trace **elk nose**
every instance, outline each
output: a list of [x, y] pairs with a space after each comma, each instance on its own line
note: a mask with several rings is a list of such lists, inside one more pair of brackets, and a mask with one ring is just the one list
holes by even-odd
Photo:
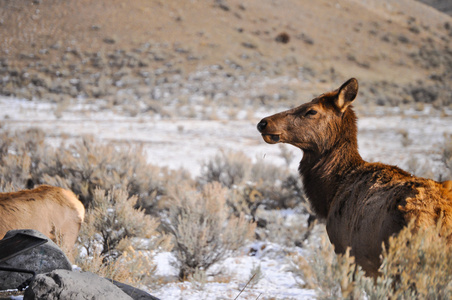
[[257, 128], [261, 133], [266, 127], [267, 125], [268, 124], [266, 120], [262, 120], [258, 123]]

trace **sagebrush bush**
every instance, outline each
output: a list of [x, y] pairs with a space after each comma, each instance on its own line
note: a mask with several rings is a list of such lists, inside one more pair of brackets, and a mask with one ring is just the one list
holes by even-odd
[[200, 179], [203, 182], [219, 182], [226, 187], [231, 188], [235, 185], [241, 184], [249, 179], [252, 164], [249, 158], [242, 152], [236, 152], [228, 151], [230, 152], [221, 151], [207, 161], [203, 163]]
[[76, 263], [78, 267], [84, 271], [92, 272], [102, 277], [131, 285], [137, 287], [148, 284], [152, 284], [153, 273], [156, 269], [155, 263], [152, 260], [152, 255], [149, 255], [149, 251], [137, 250], [131, 247], [123, 252], [117, 259], [106, 262], [104, 256], [100, 255], [99, 251], [93, 252], [91, 256], [87, 256], [77, 257]]
[[45, 143], [45, 135], [43, 131], [38, 129], [29, 129], [25, 131], [12, 133], [7, 131], [1, 133], [0, 140], [0, 175], [1, 181], [13, 185], [14, 187], [22, 189], [27, 187], [29, 181], [32, 180], [33, 174], [38, 172], [42, 162], [48, 160], [49, 156], [53, 156], [53, 149]]
[[234, 191], [233, 197], [229, 198], [228, 203], [235, 212], [245, 212], [253, 217], [257, 208], [262, 205], [270, 209], [293, 208], [301, 204], [306, 205], [306, 211], [309, 211], [307, 200], [303, 190], [299, 175], [290, 173], [287, 167], [274, 165], [267, 163], [262, 159], [258, 159], [253, 163], [251, 159], [242, 152], [221, 152], [216, 155], [205, 162], [202, 169], [203, 171], [199, 179], [200, 185], [210, 182], [219, 182], [224, 186]]
[[95, 188], [101, 188], [106, 190], [115, 189], [121, 189], [127, 191], [129, 196], [138, 195], [138, 205], [150, 213], [155, 213], [159, 197], [167, 194], [167, 187], [179, 182], [192, 180], [186, 171], [172, 171], [166, 168], [157, 167], [147, 163], [146, 155], [141, 147], [134, 147], [128, 146], [120, 147], [97, 141], [91, 136], [86, 136], [69, 145], [62, 142], [57, 149], [45, 142], [45, 135], [41, 129], [31, 129], [26, 131], [13, 133], [7, 132], [2, 133], [0, 144], [0, 181], [10, 183], [19, 189], [41, 184], [48, 184], [70, 189], [76, 193], [87, 208], [93, 200]]
[[[400, 233], [398, 237], [390, 237], [389, 246], [383, 253], [383, 262], [380, 269], [383, 276], [394, 288], [392, 292], [394, 298], [403, 299], [452, 299], [452, 252], [445, 237], [449, 234], [444, 232], [439, 228], [423, 228], [417, 233], [413, 233], [411, 225]], [[381, 280], [377, 284], [377, 288], [381, 286], [384, 287], [390, 285]]]
[[58, 149], [53, 160], [47, 161], [42, 170], [43, 174], [39, 179], [49, 184], [59, 184], [71, 189], [78, 194], [86, 207], [93, 199], [94, 190], [99, 187], [103, 189], [122, 189], [128, 191], [129, 195], [137, 195], [140, 199], [140, 205], [149, 209], [156, 205], [156, 197], [164, 193], [164, 185], [161, 180], [165, 177], [165, 170], [148, 164], [142, 148], [134, 147], [119, 148], [98, 142], [90, 135], [73, 144]]
[[[160, 224], [159, 220], [145, 213], [143, 209], [136, 209], [144, 203], [148, 203], [147, 207], [158, 208], [154, 199], [166, 193], [167, 185], [172, 185], [176, 181], [184, 181], [188, 176], [183, 172], [173, 172], [147, 164], [145, 157], [140, 148], [129, 147], [117, 148], [111, 145], [95, 141], [92, 137], [86, 137], [67, 146], [63, 142], [59, 148], [52, 147], [45, 140], [44, 131], [36, 129], [30, 129], [25, 131], [11, 132], [5, 131], [1, 133], [0, 144], [0, 186], [3, 191], [11, 191], [45, 183], [71, 189], [82, 199], [87, 209], [85, 221], [80, 231], [78, 245], [83, 251], [75, 255], [77, 264], [84, 269], [115, 279], [132, 283], [140, 282], [149, 275], [153, 268], [152, 253], [158, 249], [168, 249], [168, 239], [156, 230]], [[141, 250], [137, 248], [140, 241], [146, 241], [147, 247]]]
[[176, 186], [171, 194], [172, 204], [169, 210], [169, 215], [165, 225], [168, 231], [174, 237], [174, 250], [180, 279], [186, 279], [197, 272], [206, 270], [213, 264], [224, 258], [228, 254], [242, 246], [254, 233], [255, 225], [247, 220], [243, 214], [237, 217], [231, 214], [226, 202], [228, 190], [217, 183], [207, 183], [200, 192], [192, 186]]
[[304, 288], [312, 289], [316, 292], [318, 299], [336, 299], [347, 298], [354, 291], [354, 282], [353, 278], [355, 271], [354, 257], [350, 256], [349, 251], [344, 255], [336, 255], [332, 246], [325, 232], [324, 231], [320, 237], [320, 242], [317, 246], [311, 245], [310, 251], [308, 255], [304, 255], [297, 254], [290, 257], [292, 264], [292, 271], [303, 279], [299, 283]]
[[[114, 280], [123, 281], [124, 277], [131, 283], [137, 283], [149, 276], [155, 265], [150, 261], [150, 255], [145, 251], [166, 250], [170, 248], [169, 238], [156, 230], [161, 223], [155, 218], [145, 214], [143, 210], [136, 210], [137, 196], [128, 197], [128, 192], [121, 190], [111, 190], [107, 192], [96, 188], [92, 205], [87, 211], [85, 222], [82, 225], [78, 241], [80, 249], [76, 261], [79, 266], [86, 270], [92, 270]], [[146, 246], [143, 250], [143, 240], [147, 241]], [[142, 251], [137, 250], [140, 247]]]
[[[71, 189], [78, 195], [87, 208], [86, 221], [81, 230], [79, 244], [81, 251], [77, 257], [77, 262], [83, 269], [91, 270], [104, 276], [123, 281], [128, 275], [131, 279], [127, 282], [135, 283], [149, 277], [153, 268], [152, 253], [158, 247], [164, 247], [166, 240], [157, 228], [159, 223], [157, 216], [168, 216], [163, 227], [172, 235], [181, 278], [202, 274], [211, 265], [243, 245], [255, 233], [255, 224], [251, 221], [258, 207], [279, 208], [292, 207], [305, 200], [298, 176], [290, 174], [286, 168], [274, 166], [259, 160], [255, 163], [242, 153], [220, 153], [205, 164], [204, 173], [196, 182], [185, 171], [172, 171], [147, 164], [143, 149], [139, 147], [119, 146], [98, 141], [88, 136], [69, 142], [63, 139], [58, 148], [47, 144], [43, 130], [31, 129], [21, 132], [2, 131], [0, 145], [0, 188], [5, 191], [30, 187], [44, 183]], [[149, 249], [139, 249], [136, 243], [141, 240], [149, 241]], [[146, 208], [146, 215], [143, 210], [135, 208]], [[150, 219], [149, 212], [155, 217]]]
[[423, 229], [413, 234], [413, 224], [410, 224], [396, 236], [390, 238], [388, 245], [382, 252], [382, 264], [380, 268], [380, 275], [376, 280], [366, 277], [360, 267], [354, 264], [354, 259], [348, 252], [343, 255], [335, 255], [332, 246], [329, 242], [325, 232], [322, 236], [320, 247], [312, 249], [311, 255], [306, 258], [300, 255], [292, 256], [293, 271], [302, 278], [302, 286], [314, 289], [320, 299], [338, 299], [342, 298], [351, 299], [450, 299], [452, 295], [452, 252], [443, 233], [439, 228], [432, 227]]
[[281, 211], [276, 209], [274, 210], [259, 208], [256, 213], [256, 217], [258, 225], [256, 229], [256, 236], [261, 240], [263, 240], [289, 247], [299, 246], [303, 246], [306, 241], [310, 236], [312, 227], [309, 227], [308, 216], [304, 212], [303, 207], [298, 207], [293, 209]]
[[452, 135], [446, 135], [445, 138], [445, 142], [443, 146], [442, 156], [442, 160], [449, 172], [449, 174], [446, 174], [446, 179], [452, 180]]

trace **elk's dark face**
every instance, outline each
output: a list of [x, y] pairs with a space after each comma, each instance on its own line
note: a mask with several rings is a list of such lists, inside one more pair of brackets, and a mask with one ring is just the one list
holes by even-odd
[[329, 149], [334, 145], [336, 138], [344, 128], [342, 123], [344, 114], [349, 106], [355, 99], [358, 89], [358, 83], [356, 79], [352, 78], [343, 84], [339, 89], [322, 95], [298, 107], [264, 118], [258, 123], [257, 128], [266, 142], [271, 144], [280, 143], [289, 143], [305, 151], [323, 152]]

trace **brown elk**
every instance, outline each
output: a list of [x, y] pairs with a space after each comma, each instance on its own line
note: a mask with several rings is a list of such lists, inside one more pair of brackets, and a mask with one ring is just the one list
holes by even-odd
[[0, 193], [0, 240], [5, 235], [7, 231], [14, 229], [34, 229], [39, 231], [58, 243], [61, 247], [69, 256], [77, 238], [81, 224], [84, 220], [85, 210], [83, 205], [73, 192], [62, 188], [45, 185], [43, 185], [31, 190], [24, 190], [8, 193]]
[[336, 253], [344, 253], [349, 246], [357, 262], [371, 276], [378, 276], [382, 244], [387, 242], [390, 236], [396, 234], [412, 220], [416, 228], [433, 225], [441, 218], [443, 229], [452, 228], [452, 203], [451, 182], [438, 183], [432, 180], [416, 177], [396, 167], [379, 163], [370, 163], [363, 160], [358, 152], [357, 135], [357, 118], [351, 106], [358, 92], [358, 81], [353, 78], [343, 84], [339, 89], [322, 95], [300, 106], [262, 119], [257, 126], [267, 144], [288, 143], [303, 150], [303, 157], [299, 165], [299, 170], [306, 194], [313, 209], [317, 216], [326, 221], [326, 228], [330, 240], [335, 247]]

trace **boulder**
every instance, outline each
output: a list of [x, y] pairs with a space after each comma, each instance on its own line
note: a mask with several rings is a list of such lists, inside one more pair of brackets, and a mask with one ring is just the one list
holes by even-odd
[[126, 284], [116, 281], [112, 280], [112, 283], [118, 287], [124, 292], [134, 299], [135, 300], [160, 300], [146, 292]]
[[65, 270], [55, 270], [49, 273], [37, 275], [25, 291], [23, 300], [60, 300], [64, 299], [79, 300], [93, 299], [100, 300], [108, 300], [112, 299], [119, 300], [131, 300], [132, 298], [108, 280], [90, 272], [76, 272]]
[[[30, 230], [12, 230], [7, 233], [4, 238], [10, 237], [18, 233], [22, 233], [39, 237], [47, 240], [46, 243], [19, 254], [1, 263], [0, 265], [6, 267], [24, 269], [33, 271], [38, 274], [45, 273], [58, 269], [72, 270], [72, 265], [67, 257], [61, 249], [50, 239], [41, 233], [35, 230]], [[12, 272], [0, 271], [0, 290], [15, 289], [31, 277], [31, 275], [22, 273]]]

